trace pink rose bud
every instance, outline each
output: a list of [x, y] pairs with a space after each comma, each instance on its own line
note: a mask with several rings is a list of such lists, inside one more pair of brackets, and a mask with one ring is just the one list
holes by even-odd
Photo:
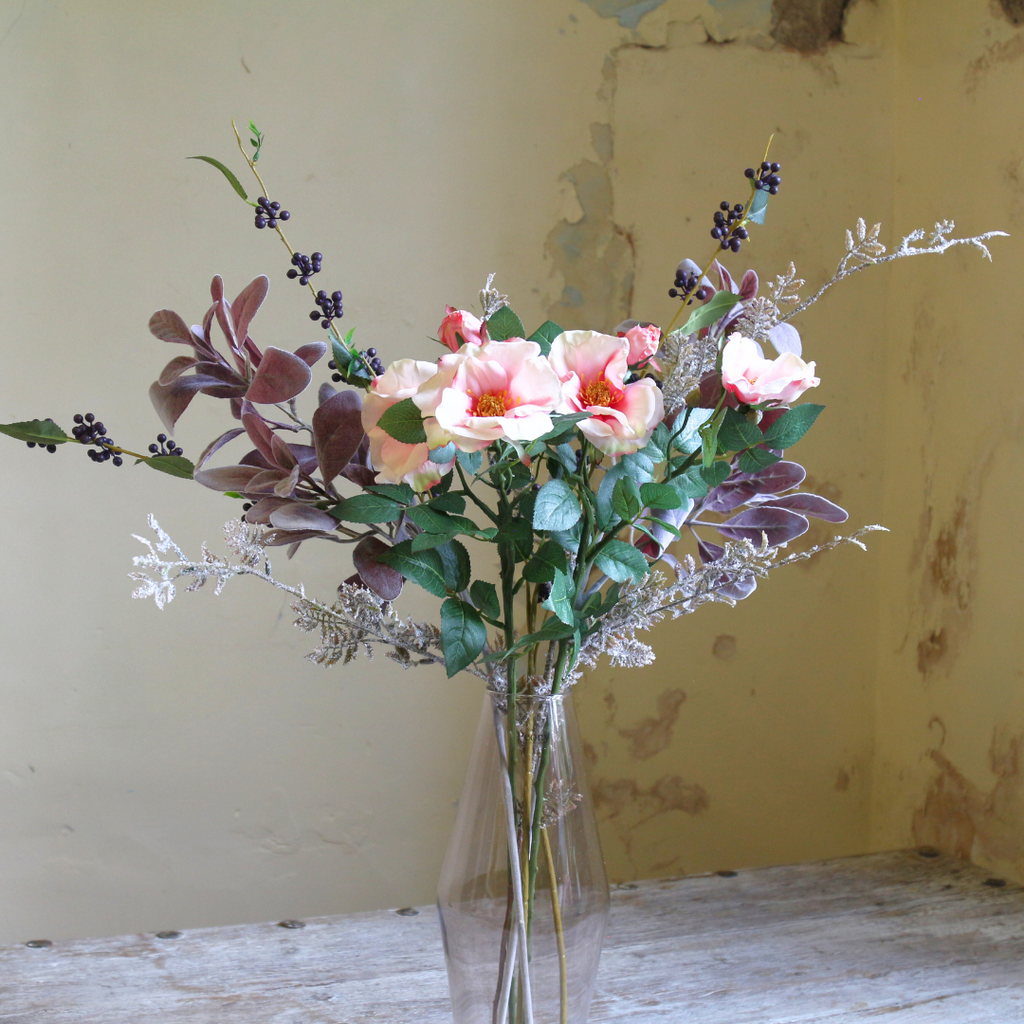
[[452, 352], [456, 352], [464, 344], [481, 345], [487, 340], [485, 324], [470, 313], [447, 305], [447, 314], [439, 329], [439, 338]]
[[814, 376], [815, 362], [806, 363], [793, 352], [785, 352], [774, 360], [766, 359], [756, 342], [737, 333], [732, 333], [722, 351], [722, 382], [724, 389], [745, 404], [755, 405], [765, 403], [776, 405], [793, 403], [807, 388], [819, 386], [820, 380]]
[[656, 353], [660, 344], [661, 336], [661, 329], [654, 325], [637, 325], [626, 331], [624, 335], [629, 343], [629, 349], [627, 361], [630, 367], [645, 366]]

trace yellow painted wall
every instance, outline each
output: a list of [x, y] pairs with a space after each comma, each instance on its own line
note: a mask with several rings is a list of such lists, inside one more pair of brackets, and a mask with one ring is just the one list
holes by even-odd
[[[221, 272], [231, 290], [268, 271], [273, 289], [253, 331], [259, 343], [300, 344], [306, 310], [280, 252], [210, 167], [182, 159], [196, 152], [231, 158], [230, 117], [257, 119], [269, 138], [261, 167], [292, 215], [288, 233], [297, 248], [325, 253], [325, 272], [346, 294], [346, 320], [387, 359], [423, 353], [447, 302], [468, 307], [491, 269], [526, 320], [609, 328], [626, 314], [666, 321], [674, 264], [704, 253], [718, 200], [743, 194], [743, 173], [773, 131], [785, 183], [762, 231], [732, 264], [773, 276], [793, 259], [810, 286], [828, 276], [856, 216], [882, 221], [887, 241], [947, 215], [970, 233], [1020, 220], [1019, 105], [1024, 34], [995, 5], [859, 0], [848, 13], [844, 41], [810, 57], [772, 46], [770, 5], [762, 0], [428, 2], [185, 2], [138, 6], [66, 0], [48, 5], [0, 4], [0, 114], [4, 128], [0, 420], [96, 411], [118, 441], [146, 444], [159, 429], [144, 392], [170, 353], [144, 329], [152, 310], [169, 305], [193, 323], [206, 309], [209, 277]], [[965, 252], [857, 276], [803, 319], [805, 355], [818, 361], [826, 413], [798, 451], [818, 491], [850, 508], [853, 524], [884, 521], [893, 534], [780, 573], [737, 609], [712, 608], [658, 630], [659, 663], [640, 672], [597, 672], [578, 692], [610, 874], [622, 878], [828, 856], [919, 842], [959, 844], [1019, 877], [1015, 774], [1022, 723], [1014, 626], [1017, 415], [1012, 385], [1020, 333], [1017, 238], [997, 247], [994, 267]], [[292, 628], [286, 598], [244, 580], [222, 595], [183, 595], [164, 612], [128, 599], [130, 561], [150, 510], [188, 550], [216, 538], [234, 507], [215, 494], [138, 468], [95, 467], [73, 452], [44, 455], [9, 442], [0, 452], [5, 491], [0, 552], [0, 941], [151, 930], [430, 902], [480, 700], [476, 684], [376, 661], [325, 672], [301, 660], [309, 641]], [[349, 571], [305, 549], [281, 574], [324, 594]], [[220, 428], [219, 408], [196, 403], [177, 438], [192, 455]], [[429, 618], [432, 600], [402, 599], [408, 613]], [[917, 670], [919, 643], [934, 634], [932, 643], [925, 674]]]

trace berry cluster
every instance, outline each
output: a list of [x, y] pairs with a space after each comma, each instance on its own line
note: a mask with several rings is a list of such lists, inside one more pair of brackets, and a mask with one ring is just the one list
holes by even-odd
[[38, 446], [41, 451], [46, 451], [50, 453], [56, 453], [56, 444], [45, 444], [30, 441], [26, 443], [27, 447], [32, 448], [36, 448]]
[[[359, 350], [358, 357], [376, 376], [380, 376], [384, 373], [385, 368], [378, 355], [376, 348], [371, 347], [366, 350]], [[340, 373], [334, 371], [331, 378], [335, 382], [339, 382], [344, 379]], [[330, 360], [327, 365], [330, 370], [337, 371], [337, 367], [334, 360]]]
[[777, 194], [781, 179], [778, 173], [782, 166], [777, 162], [763, 161], [759, 169], [747, 168], [744, 173], [746, 177], [753, 180], [755, 188], [767, 191], [772, 195]]
[[273, 229], [277, 227], [278, 220], [287, 221], [291, 214], [286, 210], [282, 210], [279, 202], [272, 202], [262, 196], [257, 199], [257, 208], [255, 212], [255, 227], [259, 229], [269, 227]]
[[322, 254], [316, 251], [309, 257], [297, 252], [292, 257], [291, 262], [294, 268], [287, 271], [287, 277], [294, 280], [298, 278], [300, 285], [308, 285], [310, 277], [321, 271], [322, 263]]
[[720, 204], [720, 208], [714, 215], [715, 226], [711, 231], [711, 237], [720, 240], [720, 248], [738, 252], [741, 246], [741, 242], [748, 237], [748, 230], [742, 226], [745, 207], [741, 202], [731, 206], [726, 200]]
[[156, 443], [150, 444], [147, 450], [154, 455], [163, 455], [180, 456], [183, 454], [183, 450], [175, 444], [174, 440], [169, 440], [166, 434], [161, 433], [157, 436]]
[[92, 413], [73, 415], [75, 426], [72, 431], [72, 435], [81, 444], [98, 446], [87, 451], [88, 456], [96, 463], [102, 463], [110, 460], [116, 466], [121, 466], [124, 460], [111, 449], [116, 447], [112, 439], [106, 436], [104, 423], [97, 421]]
[[681, 265], [676, 269], [674, 287], [669, 289], [668, 295], [672, 298], [680, 297], [689, 305], [695, 297], [698, 301], [703, 301], [707, 296], [706, 290], [702, 287], [698, 288], [698, 274], [694, 272], [688, 272]]
[[316, 293], [316, 300], [319, 310], [311, 311], [309, 315], [311, 320], [316, 321], [322, 320], [321, 325], [324, 329], [328, 329], [333, 319], [341, 318], [343, 314], [342, 292], [336, 291], [329, 296], [323, 289]]

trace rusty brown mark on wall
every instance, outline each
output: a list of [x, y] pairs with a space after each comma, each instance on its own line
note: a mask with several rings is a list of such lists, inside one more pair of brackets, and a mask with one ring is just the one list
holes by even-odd
[[680, 689], [667, 689], [657, 698], [657, 713], [655, 717], [644, 719], [633, 727], [617, 730], [620, 736], [630, 741], [629, 755], [638, 760], [645, 760], [660, 752], [670, 744], [674, 727], [678, 719], [681, 706], [686, 701], [686, 693]]
[[[916, 843], [933, 846], [959, 857], [998, 863], [1015, 869], [1018, 876], [1024, 871], [1024, 834], [1018, 825], [1024, 816], [1024, 779], [1021, 774], [1024, 734], [1014, 734], [1004, 726], [994, 728], [988, 752], [990, 770], [996, 781], [986, 790], [965, 776], [942, 749], [943, 743], [928, 752], [938, 771], [927, 793], [923, 805], [914, 813], [913, 834]], [[933, 722], [943, 727], [940, 719], [935, 718]]]
[[974, 93], [989, 74], [1001, 65], [1014, 62], [1024, 56], [1024, 35], [1018, 34], [1008, 39], [991, 44], [976, 58], [967, 65], [964, 81], [965, 93], [969, 95]]

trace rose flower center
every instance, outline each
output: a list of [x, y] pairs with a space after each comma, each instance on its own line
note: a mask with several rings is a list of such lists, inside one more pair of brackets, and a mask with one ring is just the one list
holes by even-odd
[[610, 407], [616, 399], [616, 392], [608, 382], [602, 379], [587, 384], [580, 390], [580, 401], [583, 406], [591, 406]]
[[499, 417], [505, 414], [509, 405], [507, 392], [488, 392], [478, 397], [475, 404], [474, 415], [482, 417]]

